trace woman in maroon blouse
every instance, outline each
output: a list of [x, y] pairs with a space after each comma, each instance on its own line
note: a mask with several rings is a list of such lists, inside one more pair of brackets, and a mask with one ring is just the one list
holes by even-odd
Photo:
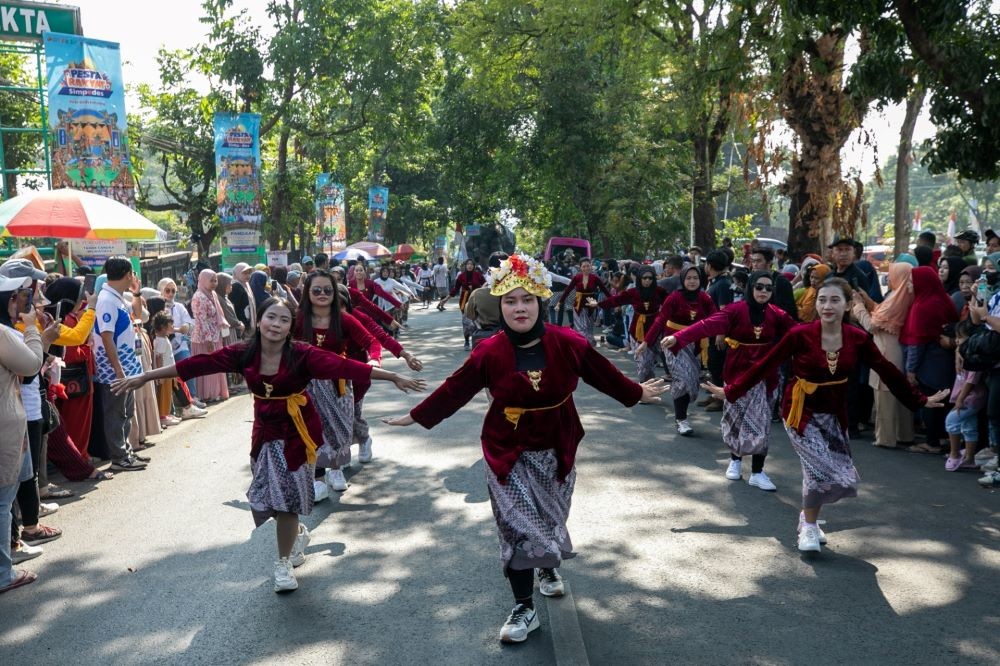
[[464, 270], [459, 273], [450, 292], [450, 294], [439, 302], [439, 309], [443, 308], [447, 301], [458, 294], [459, 298], [459, 311], [462, 315], [463, 334], [465, 342], [465, 349], [469, 351], [471, 338], [476, 329], [475, 322], [464, 315], [465, 307], [472, 292], [486, 283], [485, 277], [471, 258], [464, 263]]
[[[381, 355], [381, 346], [351, 314], [342, 312], [340, 299], [332, 276], [325, 269], [318, 269], [308, 275], [304, 285], [302, 305], [298, 313], [293, 333], [294, 338], [346, 358], [354, 358], [348, 355], [349, 346], [360, 349], [364, 357], [353, 359], [377, 365]], [[315, 501], [326, 499], [331, 491], [346, 491], [347, 485], [342, 466], [350, 464], [354, 417], [354, 396], [353, 383], [345, 380], [314, 379], [309, 384], [308, 393], [320, 416], [323, 427], [323, 444], [317, 449]]]
[[594, 300], [598, 291], [602, 292], [607, 297], [611, 295], [603, 280], [592, 272], [592, 261], [585, 256], [580, 263], [580, 272], [573, 276], [570, 282], [562, 292], [558, 301], [558, 306], [563, 306], [565, 300], [572, 291], [576, 293], [573, 309], [573, 328], [587, 339], [591, 346], [595, 346], [596, 342], [593, 332], [593, 328], [597, 319], [596, 304], [590, 306], [587, 299]]
[[211, 373], [232, 372], [243, 374], [254, 397], [254, 418], [251, 448], [253, 477], [247, 495], [255, 522], [259, 526], [271, 517], [275, 518], [279, 558], [274, 567], [274, 588], [276, 592], [292, 591], [298, 587], [292, 568], [303, 564], [310, 533], [299, 524], [298, 515], [310, 515], [314, 501], [314, 468], [318, 443], [323, 441], [323, 431], [319, 416], [306, 390], [312, 380], [321, 379], [357, 381], [371, 379], [392, 381], [401, 391], [423, 390], [424, 381], [407, 378], [338, 356], [314, 346], [291, 341], [294, 307], [282, 298], [268, 298], [257, 311], [257, 329], [250, 341], [229, 346], [209, 354], [198, 355], [134, 377], [114, 381], [111, 389], [117, 393], [137, 389], [148, 381], [180, 377], [185, 380]]
[[416, 423], [430, 429], [456, 412], [483, 388], [488, 388], [493, 398], [483, 426], [481, 440], [487, 467], [487, 482], [500, 539], [502, 567], [514, 594], [515, 606], [499, 634], [503, 642], [521, 642], [539, 625], [533, 606], [534, 569], [539, 569], [540, 589], [545, 596], [563, 595], [563, 584], [556, 569], [564, 559], [574, 556], [566, 525], [575, 478], [574, 464], [577, 447], [584, 434], [572, 397], [579, 378], [629, 407], [640, 402], [657, 402], [664, 388], [659, 379], [641, 385], [631, 381], [581, 337], [561, 327], [543, 324], [540, 300], [551, 297], [551, 279], [541, 263], [522, 255], [514, 255], [490, 271], [491, 295], [501, 297], [501, 324], [506, 335], [496, 335], [479, 343], [464, 364], [433, 393], [406, 416], [385, 420], [389, 425], [406, 426]]
[[818, 290], [816, 306], [819, 317], [817, 321], [795, 327], [761, 359], [723, 388], [706, 383], [705, 388], [717, 398], [735, 402], [791, 358], [791, 369], [782, 404], [782, 413], [789, 438], [800, 459], [803, 473], [802, 494], [802, 510], [799, 517], [798, 550], [819, 552], [827, 539], [816, 523], [822, 506], [845, 497], [856, 497], [859, 477], [853, 463], [849, 446], [846, 385], [857, 364], [865, 364], [878, 374], [897, 398], [915, 412], [920, 407], [939, 408], [950, 392], [946, 389], [927, 397], [910, 384], [899, 370], [880, 353], [871, 337], [863, 330], [844, 323], [844, 315], [852, 290], [844, 279], [829, 277]]
[[[633, 306], [634, 312], [629, 328], [629, 334], [633, 340], [640, 342], [644, 340], [646, 331], [653, 322], [661, 306], [668, 296], [667, 291], [656, 284], [655, 270], [649, 266], [643, 266], [638, 272], [636, 289], [627, 289], [616, 295], [599, 302], [589, 298], [586, 304], [607, 309], [627, 305]], [[655, 376], [655, 353], [647, 348], [641, 353], [635, 353], [638, 378], [641, 383]]]
[[[665, 328], [679, 331], [715, 313], [717, 308], [711, 297], [702, 290], [702, 275], [695, 266], [689, 266], [680, 273], [681, 288], [671, 293], [663, 303], [653, 323], [646, 332], [644, 339], [636, 349], [637, 356], [644, 353], [659, 340]], [[689, 404], [697, 399], [702, 361], [707, 359], [707, 341], [702, 341], [700, 359], [696, 352], [693, 344], [684, 346], [673, 354], [665, 355], [670, 374], [670, 389], [674, 407], [677, 432], [684, 437], [694, 432], [687, 419]]]
[[[757, 271], [749, 276], [747, 297], [663, 340], [662, 348], [675, 352], [699, 340], [723, 335], [729, 348], [723, 370], [723, 380], [727, 385], [756, 363], [795, 325], [795, 321], [781, 309], [770, 303], [774, 286], [773, 274], [768, 271]], [[777, 490], [763, 470], [768, 449], [772, 414], [777, 395], [779, 377], [776, 369], [735, 402], [724, 401], [721, 425], [722, 438], [731, 451], [731, 459], [725, 475], [730, 480], [740, 480], [743, 455], [752, 455], [752, 468], [748, 483], [765, 491]]]

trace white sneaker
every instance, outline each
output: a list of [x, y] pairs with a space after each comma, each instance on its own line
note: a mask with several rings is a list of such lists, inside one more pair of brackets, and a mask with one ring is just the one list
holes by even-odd
[[364, 463], [369, 463], [372, 459], [372, 440], [370, 436], [360, 445], [359, 452], [359, 462]]
[[731, 459], [727, 468], [725, 475], [726, 478], [730, 480], [737, 480], [741, 479], [741, 470], [742, 460], [733, 460]]
[[289, 558], [280, 558], [275, 564], [273, 577], [274, 583], [274, 592], [288, 592], [296, 590], [299, 587], [293, 571], [293, 566]]
[[693, 433], [693, 429], [686, 419], [676, 421], [676, 426], [678, 434], [682, 436], [688, 436]]
[[547, 569], [541, 567], [537, 572], [539, 583], [539, 589], [542, 595], [549, 597], [560, 597], [564, 596], [565, 592], [563, 581], [557, 570], [554, 568]]
[[540, 624], [535, 610], [528, 608], [522, 604], [517, 604], [513, 609], [501, 629], [500, 636], [500, 640], [505, 643], [520, 642], [525, 641], [531, 631], [539, 628]]
[[27, 544], [23, 541], [19, 540], [16, 544], [12, 546], [10, 554], [12, 564], [17, 564], [41, 556], [44, 552], [43, 546], [32, 546]]
[[748, 481], [749, 485], [753, 486], [765, 491], [775, 491], [776, 487], [766, 474], [763, 471], [758, 473], [752, 473]]
[[43, 502], [39, 502], [39, 517], [45, 517], [52, 514], [56, 513], [59, 509], [59, 504], [53, 502], [49, 503]]
[[323, 479], [314, 479], [314, 504], [322, 501], [328, 499], [329, 495], [327, 484]]
[[292, 550], [289, 559], [293, 567], [298, 567], [305, 563], [306, 556], [304, 551], [310, 541], [310, 534], [307, 528], [300, 523], [298, 534], [294, 542]]
[[345, 476], [342, 469], [338, 468], [339, 469], [328, 469], [326, 475], [326, 483], [329, 489], [328, 490], [341, 492], [346, 491], [348, 487]]
[[[821, 520], [817, 520], [817, 529], [819, 533], [819, 542], [822, 546], [827, 544], [827, 537], [821, 526], [825, 521]], [[797, 532], [800, 534], [804, 524], [804, 519], [800, 517]]]
[[200, 418], [205, 418], [207, 415], [207, 410], [191, 404], [184, 408], [181, 413], [181, 418], [185, 420]]
[[818, 526], [805, 524], [800, 530], [798, 536], [798, 549], [803, 552], [821, 552], [821, 545], [819, 535], [820, 530]]

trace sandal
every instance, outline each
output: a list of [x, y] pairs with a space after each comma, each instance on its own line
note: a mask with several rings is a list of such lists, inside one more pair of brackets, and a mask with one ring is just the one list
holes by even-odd
[[37, 579], [37, 575], [31, 571], [23, 570], [17, 570], [14, 580], [11, 583], [4, 587], [0, 588], [0, 594], [4, 593], [29, 584], [33, 582]]
[[114, 474], [109, 471], [96, 470], [95, 468], [95, 473], [86, 480], [105, 481], [114, 478]]
[[72, 497], [76, 494], [72, 490], [60, 488], [50, 483], [46, 488], [40, 491], [39, 495], [40, 499], [62, 499]]
[[940, 448], [936, 448], [926, 443], [921, 443], [908, 447], [909, 452], [935, 455], [939, 455], [944, 451]]

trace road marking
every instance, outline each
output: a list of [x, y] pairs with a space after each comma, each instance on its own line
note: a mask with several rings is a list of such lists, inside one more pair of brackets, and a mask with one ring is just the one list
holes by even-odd
[[564, 579], [563, 583], [565, 592], [564, 596], [555, 598], [545, 597], [554, 650], [556, 666], [589, 666], [589, 661], [583, 639], [574, 598], [572, 594], [570, 584]]

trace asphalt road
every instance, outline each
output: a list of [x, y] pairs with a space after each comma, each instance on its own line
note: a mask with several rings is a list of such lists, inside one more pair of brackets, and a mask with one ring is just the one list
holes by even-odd
[[[481, 396], [435, 430], [391, 429], [375, 419], [404, 412], [418, 400], [383, 385], [370, 392], [365, 409], [373, 425], [375, 461], [351, 468], [349, 490], [305, 519], [314, 536], [294, 595], [274, 595], [270, 579], [275, 550], [272, 523], [254, 531], [246, 502], [251, 407], [248, 397], [232, 398], [203, 421], [187, 422], [158, 437], [147, 472], [123, 473], [99, 486], [68, 484], [83, 495], [44, 521], [66, 531], [29, 565], [40, 577], [29, 587], [0, 597], [0, 654], [4, 663], [329, 664], [549, 664], [571, 652], [573, 636], [549, 626], [547, 605], [537, 596], [543, 626], [523, 645], [501, 646], [495, 637], [512, 603], [498, 563], [498, 549], [477, 437], [487, 401]], [[945, 473], [938, 458], [874, 449], [866, 439], [853, 443], [863, 483], [859, 498], [832, 505], [823, 512], [830, 543], [819, 556], [800, 556], [794, 545], [801, 472], [782, 430], [775, 435], [767, 468], [779, 491], [771, 494], [722, 478], [727, 458], [715, 419], [695, 408], [696, 438], [678, 438], [660, 405], [627, 409], [582, 384], [575, 397], [588, 434], [579, 451], [577, 487], [569, 526], [578, 555], [561, 569], [571, 584], [576, 605], [554, 607], [560, 616], [575, 612], [590, 664], [999, 663], [1000, 493], [980, 490], [971, 474]], [[425, 360], [427, 379], [434, 387], [464, 359], [457, 310], [414, 312], [402, 342]], [[635, 367], [624, 353], [607, 353], [629, 375]]]

